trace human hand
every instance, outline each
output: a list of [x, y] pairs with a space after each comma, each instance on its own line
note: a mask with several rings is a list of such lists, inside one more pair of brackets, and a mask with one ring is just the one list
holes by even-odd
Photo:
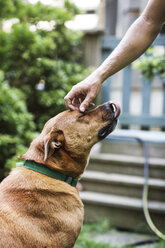
[[98, 94], [100, 90], [101, 86], [101, 82], [97, 81], [99, 80], [95, 78], [91, 75], [84, 80], [72, 87], [71, 91], [66, 95], [64, 99], [68, 108], [72, 110], [78, 110], [82, 112], [83, 112], [89, 108], [89, 107], [94, 106], [94, 102], [93, 104], [92, 102]]

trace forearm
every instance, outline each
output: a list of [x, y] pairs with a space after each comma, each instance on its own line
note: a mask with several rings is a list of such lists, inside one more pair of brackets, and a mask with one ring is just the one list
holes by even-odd
[[102, 82], [108, 77], [112, 75], [120, 70], [132, 62], [142, 54], [151, 44], [154, 40], [158, 34], [161, 28], [161, 24], [154, 24], [145, 19], [144, 16], [140, 16], [133, 24], [129, 29], [119, 44], [109, 56], [98, 68], [95, 72], [98, 77], [99, 77], [101, 82]]

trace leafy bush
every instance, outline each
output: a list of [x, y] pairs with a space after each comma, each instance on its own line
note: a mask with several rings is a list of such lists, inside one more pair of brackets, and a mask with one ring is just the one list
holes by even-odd
[[147, 53], [141, 57], [141, 58], [134, 62], [134, 67], [140, 71], [147, 79], [150, 79], [154, 77], [154, 76], [158, 76], [161, 78], [165, 77], [165, 54], [156, 54], [156, 52], [155, 50], [150, 48], [151, 49], [148, 49]]
[[[81, 65], [82, 56], [81, 47], [82, 33], [67, 29], [65, 22], [71, 19], [78, 11], [76, 7], [67, 0], [65, 0], [64, 8], [56, 8], [48, 5], [44, 5], [39, 2], [35, 4], [31, 4], [26, 0], [0, 0], [0, 24], [11, 18], [15, 18], [16, 23], [12, 25], [10, 33], [5, 30], [0, 29], [0, 67], [4, 74], [3, 81], [1, 72], [0, 91], [0, 146], [1, 152], [0, 156], [1, 168], [11, 169], [13, 160], [16, 161], [16, 154], [22, 153], [29, 144], [35, 131], [40, 131], [47, 120], [65, 109], [64, 97], [74, 84], [85, 78], [90, 71]], [[42, 24], [46, 24], [46, 28], [42, 28]], [[2, 177], [6, 174], [1, 171]]]
[[32, 115], [27, 111], [25, 100], [25, 95], [18, 89], [10, 87], [7, 82], [3, 82], [3, 74], [0, 70], [0, 152], [1, 150], [0, 157], [1, 171], [0, 176], [2, 180], [7, 171], [16, 165], [12, 163], [13, 159], [15, 161], [16, 157], [15, 156], [25, 151], [25, 147], [29, 144], [34, 137], [35, 124], [34, 124]]
[[[130, 248], [135, 247], [135, 244], [132, 243], [132, 245], [122, 245], [122, 247], [120, 243], [118, 245], [114, 246], [113, 246], [110, 244], [103, 242], [96, 242], [95, 240], [97, 236], [98, 235], [105, 234], [105, 233], [109, 234], [109, 233], [112, 229], [112, 227], [109, 221], [107, 220], [100, 220], [102, 221], [91, 223], [84, 223], [84, 224], [81, 231], [77, 241], [74, 247], [75, 248], [120, 248]], [[159, 243], [154, 243], [153, 242], [152, 247], [157, 248], [164, 248], [165, 246], [165, 241], [161, 239]], [[146, 247], [150, 247], [151, 246], [146, 244]], [[117, 237], [119, 237], [118, 234]], [[130, 234], [131, 236], [131, 231]], [[119, 241], [120, 242], [120, 238]]]
[[163, 241], [160, 241], [160, 243], [156, 245], [155, 244], [155, 248], [164, 248], [165, 246], [165, 240], [161, 240]]
[[112, 246], [109, 244], [102, 242], [98, 242], [94, 241], [94, 236], [95, 238], [96, 234], [106, 233], [108, 231], [112, 228], [108, 220], [103, 220], [96, 223], [85, 223], [82, 228], [81, 232], [74, 248], [118, 248], [113, 246]]
[[[42, 128], [45, 121], [56, 114], [65, 109], [64, 97], [74, 84], [85, 78], [89, 72], [80, 63], [82, 55], [80, 49], [82, 33], [73, 31], [66, 28], [65, 23], [66, 21], [71, 19], [78, 10], [69, 1], [65, 1], [64, 8], [56, 8], [41, 4], [40, 2], [34, 5], [31, 4], [26, 1], [16, 0], [16, 4], [17, 8], [13, 7], [12, 12], [10, 9], [10, 17], [16, 17], [20, 21], [13, 25], [10, 34], [3, 31], [0, 32], [0, 54], [1, 58], [0, 65], [5, 73], [5, 78], [9, 83], [10, 86], [16, 87], [23, 91], [26, 95], [26, 100], [28, 109], [34, 116], [38, 129]], [[42, 29], [40, 21], [47, 21], [48, 29]], [[8, 0], [6, 3], [6, 8], [10, 6]], [[3, 2], [4, 13], [8, 14], [5, 11], [5, 3]]]

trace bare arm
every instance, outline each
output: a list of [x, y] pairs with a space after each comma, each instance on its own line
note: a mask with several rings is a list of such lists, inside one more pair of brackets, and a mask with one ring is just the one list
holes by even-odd
[[[92, 100], [96, 97], [100, 90], [102, 82], [108, 77], [112, 75], [120, 70], [132, 62], [142, 54], [149, 47], [156, 37], [160, 31], [162, 24], [165, 20], [165, 0], [149, 0], [148, 4], [143, 12], [139, 18], [132, 24], [119, 44], [109, 56], [91, 75], [81, 82], [74, 86], [65, 98], [66, 104], [70, 109], [80, 109], [81, 112], [88, 108]], [[78, 99], [83, 103], [79, 104]]]
[[165, 0], [150, 0], [146, 8], [139, 18], [134, 22], [125, 35], [117, 47], [96, 71], [100, 76], [102, 82], [108, 77], [112, 75], [120, 70], [132, 62], [142, 54], [152, 43], [160, 31], [163, 21], [165, 21]]

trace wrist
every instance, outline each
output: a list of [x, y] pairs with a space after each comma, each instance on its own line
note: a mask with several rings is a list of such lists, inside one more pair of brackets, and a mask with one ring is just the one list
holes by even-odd
[[109, 65], [108, 67], [107, 63], [104, 63], [100, 65], [94, 73], [95, 73], [95, 76], [98, 80], [101, 85], [110, 75], [111, 74], [109, 70]]
[[91, 75], [92, 79], [93, 82], [99, 85], [101, 85], [104, 81], [106, 79], [104, 74], [102, 70], [99, 69], [101, 68], [97, 68]]

